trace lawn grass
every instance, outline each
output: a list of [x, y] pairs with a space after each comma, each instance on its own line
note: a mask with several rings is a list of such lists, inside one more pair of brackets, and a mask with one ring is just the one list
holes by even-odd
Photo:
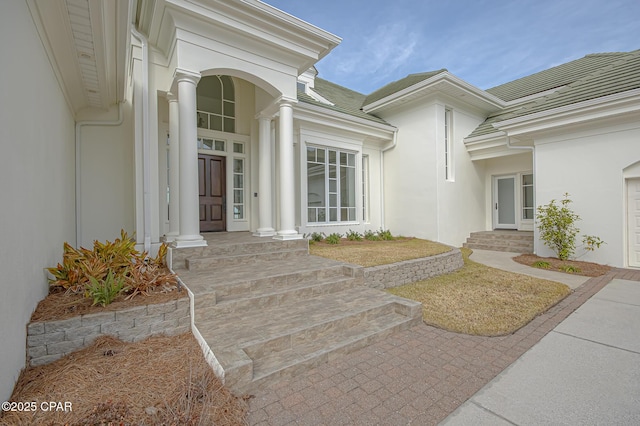
[[450, 251], [451, 247], [438, 243], [422, 239], [397, 237], [394, 241], [349, 241], [343, 238], [339, 244], [332, 245], [325, 242], [316, 242], [309, 245], [310, 254], [365, 267], [369, 267], [395, 263], [406, 260], [428, 257]]
[[517, 330], [570, 294], [570, 288], [563, 284], [491, 268], [469, 260], [471, 250], [462, 248], [465, 265], [458, 271], [430, 279], [398, 287], [387, 289], [392, 294], [421, 302], [423, 306], [423, 318], [425, 323], [451, 331], [473, 335], [494, 336], [509, 334]]

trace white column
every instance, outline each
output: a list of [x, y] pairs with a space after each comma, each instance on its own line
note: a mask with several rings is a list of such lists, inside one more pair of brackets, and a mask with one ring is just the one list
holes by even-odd
[[197, 132], [196, 109], [196, 88], [200, 75], [196, 73], [177, 71], [176, 76], [178, 89], [179, 133], [179, 190], [180, 194], [179, 201], [179, 233], [174, 243], [175, 248], [186, 247], [207, 246], [206, 240], [200, 235], [199, 224], [199, 195], [198, 172]]
[[167, 98], [169, 105], [169, 122], [170, 126], [169, 133], [170, 134], [169, 145], [169, 230], [164, 239], [167, 242], [172, 242], [179, 234], [179, 196], [180, 194], [179, 187], [179, 106], [177, 97], [169, 92]]
[[274, 238], [283, 240], [298, 239], [303, 238], [295, 229], [295, 186], [293, 138], [293, 110], [292, 105], [294, 101], [285, 99], [281, 101], [280, 105], [279, 128], [279, 158], [280, 214], [280, 227], [277, 234]]
[[275, 230], [273, 227], [272, 210], [272, 183], [271, 132], [271, 118], [266, 116], [259, 116], [259, 162], [258, 166], [259, 178], [258, 187], [259, 227], [254, 234], [256, 236], [275, 236]]

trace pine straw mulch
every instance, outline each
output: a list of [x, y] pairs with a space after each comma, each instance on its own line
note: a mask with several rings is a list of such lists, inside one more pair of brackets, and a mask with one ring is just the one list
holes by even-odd
[[[577, 275], [592, 277], [595, 277], [603, 275], [610, 271], [611, 267], [610, 266], [587, 262], [572, 260], [561, 260], [557, 258], [549, 257], [542, 257], [532, 254], [523, 254], [513, 258], [513, 260], [524, 265], [535, 267], [533, 264], [540, 261], [549, 263], [549, 268], [539, 268], [559, 272], [570, 273]], [[575, 268], [575, 272], [567, 272], [561, 268], [568, 266]]]
[[121, 295], [117, 297], [115, 301], [105, 307], [97, 305], [92, 307], [93, 300], [80, 294], [68, 293], [57, 287], [51, 287], [50, 294], [38, 304], [31, 318], [31, 322], [39, 322], [65, 319], [85, 314], [94, 313], [115, 311], [132, 307], [163, 303], [187, 297], [187, 291], [183, 288], [178, 288], [171, 291], [160, 291], [150, 292], [148, 296], [142, 295], [138, 295], [128, 300], [125, 299], [126, 295]]
[[[247, 397], [236, 397], [222, 385], [204, 359], [201, 349], [190, 332], [181, 335], [169, 337], [153, 337], [137, 343], [126, 343], [109, 336], [99, 338], [90, 346], [44, 366], [30, 367], [22, 371], [11, 397], [11, 401], [37, 401], [36, 412], [0, 412], [0, 425], [70, 425], [74, 426], [99, 425], [245, 425], [248, 410]], [[71, 402], [72, 412], [54, 412], [41, 410], [39, 404], [44, 401]]]

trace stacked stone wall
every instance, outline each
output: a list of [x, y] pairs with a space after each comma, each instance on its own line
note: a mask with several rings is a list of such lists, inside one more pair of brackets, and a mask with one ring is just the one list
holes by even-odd
[[164, 303], [134, 307], [122, 310], [88, 314], [78, 316], [62, 320], [37, 322], [29, 323], [27, 330], [27, 358], [29, 365], [35, 366], [50, 363], [72, 352], [90, 345], [96, 338], [105, 335], [110, 335], [128, 342], [136, 342], [155, 335], [175, 335], [190, 331], [191, 322], [190, 317], [190, 302], [188, 297]]
[[450, 251], [432, 257], [409, 260], [393, 264], [364, 268], [364, 281], [367, 286], [378, 289], [382, 289], [394, 287], [419, 281], [452, 272], [462, 267], [464, 263], [460, 250], [455, 248]]

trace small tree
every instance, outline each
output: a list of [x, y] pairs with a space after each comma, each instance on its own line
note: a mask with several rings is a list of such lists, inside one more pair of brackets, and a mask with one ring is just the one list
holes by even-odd
[[[540, 232], [540, 237], [548, 247], [554, 251], [559, 259], [565, 260], [574, 255], [576, 248], [576, 237], [580, 231], [575, 224], [581, 218], [569, 208], [569, 204], [572, 202], [568, 193], [564, 193], [564, 199], [560, 201], [560, 204], [556, 204], [556, 200], [551, 200], [549, 204], [538, 207], [537, 214], [538, 228]], [[585, 250], [592, 251], [599, 247], [604, 242], [598, 237], [594, 236], [584, 235], [582, 242]]]

